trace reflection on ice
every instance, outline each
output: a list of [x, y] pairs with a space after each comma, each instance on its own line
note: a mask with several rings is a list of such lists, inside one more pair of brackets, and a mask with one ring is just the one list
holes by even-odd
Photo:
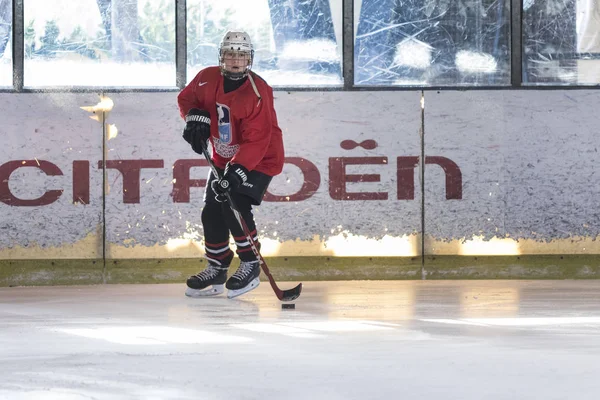
[[533, 327], [538, 326], [585, 325], [600, 326], [600, 317], [551, 317], [529, 318], [518, 317], [520, 318], [475, 318], [453, 319], [421, 319], [421, 321], [445, 324], [464, 325], [473, 325], [486, 327], [493, 326], [516, 327]]
[[153, 345], [176, 344], [206, 344], [229, 343], [241, 343], [253, 340], [246, 337], [227, 335], [217, 332], [211, 332], [202, 330], [178, 328], [165, 326], [130, 326], [120, 327], [116, 327], [71, 328], [56, 328], [52, 330], [78, 336], [96, 339], [101, 339], [114, 343], [132, 345]]

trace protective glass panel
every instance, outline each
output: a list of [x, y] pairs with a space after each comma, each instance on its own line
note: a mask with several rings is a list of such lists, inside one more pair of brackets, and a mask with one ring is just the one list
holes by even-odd
[[202, 68], [218, 65], [218, 46], [225, 32], [230, 29], [237, 29], [245, 31], [249, 34], [255, 49], [255, 55], [252, 69], [259, 74], [272, 86], [342, 86], [342, 49], [341, 42], [342, 30], [341, 26], [342, 0], [244, 0], [187, 0], [187, 24], [188, 66], [187, 77], [189, 82]]
[[11, 39], [12, 35], [12, 0], [0, 0], [0, 87], [9, 87], [13, 85], [12, 77], [13, 79], [12, 62], [12, 43]]
[[575, 85], [600, 84], [600, 2], [596, 0], [523, 0], [524, 63], [523, 80], [525, 84], [536, 85], [552, 84]]
[[394, 86], [455, 86], [510, 85], [510, 0], [354, 0], [355, 30], [355, 84], [365, 86], [377, 85]]
[[174, 87], [176, 78], [175, 65], [175, 2], [168, 0], [26, 0], [24, 4], [25, 26], [25, 60], [24, 83], [27, 87], [70, 86], [161, 87]]

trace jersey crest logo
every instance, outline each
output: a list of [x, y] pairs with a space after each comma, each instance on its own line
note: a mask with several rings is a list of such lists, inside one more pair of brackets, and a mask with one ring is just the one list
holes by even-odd
[[232, 140], [231, 124], [230, 117], [230, 109], [225, 105], [217, 103], [218, 123], [218, 127], [219, 137], [221, 142], [226, 144], [230, 144]]

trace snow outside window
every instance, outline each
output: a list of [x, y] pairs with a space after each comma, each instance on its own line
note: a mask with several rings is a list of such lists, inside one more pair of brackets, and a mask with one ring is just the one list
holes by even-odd
[[12, 78], [13, 78], [12, 63], [12, 47], [11, 43], [12, 33], [12, 0], [0, 0], [0, 87], [11, 87], [13, 83]]
[[218, 45], [225, 32], [230, 29], [243, 30], [249, 34], [254, 45], [255, 51], [253, 70], [262, 76], [271, 86], [339, 86], [343, 85], [342, 72], [341, 20], [342, 14], [342, 0], [244, 0], [187, 0], [188, 83], [203, 67], [218, 65]]
[[25, 44], [24, 85], [28, 87], [84, 86], [97, 87], [101, 86], [116, 87], [174, 87], [176, 83], [175, 58], [175, 2], [170, 0], [25, 0], [24, 5]]

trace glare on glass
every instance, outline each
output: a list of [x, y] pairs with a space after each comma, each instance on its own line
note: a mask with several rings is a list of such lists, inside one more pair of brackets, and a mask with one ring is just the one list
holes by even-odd
[[29, 87], [78, 86], [153, 87], [174, 87], [176, 78], [175, 63], [175, 2], [164, 0], [25, 0], [24, 4], [25, 54], [24, 86]]
[[479, 86], [510, 85], [510, 0], [466, 0], [458, 1], [434, 0], [354, 0], [355, 36], [355, 50], [354, 54], [355, 84], [363, 86]]
[[600, 84], [600, 3], [596, 0], [525, 0], [523, 4], [523, 40], [524, 46], [523, 57], [524, 61], [523, 82], [529, 85], [595, 85]]

